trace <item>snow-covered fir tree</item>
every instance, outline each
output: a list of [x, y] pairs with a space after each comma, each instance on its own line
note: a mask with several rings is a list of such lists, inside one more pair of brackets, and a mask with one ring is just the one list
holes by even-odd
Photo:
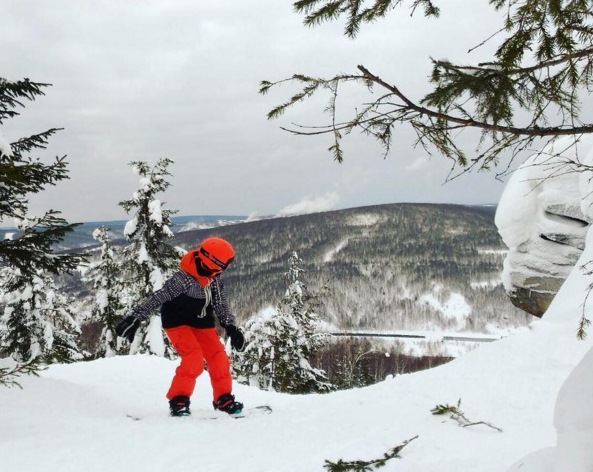
[[121, 272], [115, 249], [112, 245], [108, 227], [102, 226], [93, 231], [93, 238], [101, 243], [101, 254], [98, 262], [90, 267], [83, 280], [93, 285], [95, 293], [94, 306], [91, 313], [91, 318], [95, 321], [99, 321], [102, 328], [98, 346], [95, 354], [96, 358], [109, 357], [123, 353], [122, 339], [115, 334], [115, 327], [120, 319], [127, 314], [121, 298], [122, 290]]
[[2, 270], [0, 277], [3, 289], [0, 301], [4, 308], [0, 321], [0, 348], [21, 364], [36, 361], [44, 364], [72, 362], [82, 360], [84, 356], [78, 344], [80, 329], [73, 311], [73, 300], [57, 288], [51, 276], [40, 270], [33, 277], [29, 274], [23, 275], [18, 268], [7, 267]]
[[[132, 219], [127, 222], [123, 233], [130, 243], [123, 251], [122, 265], [124, 290], [124, 305], [129, 315], [132, 308], [153, 292], [162, 288], [164, 281], [178, 266], [180, 252], [166, 241], [173, 237], [170, 217], [177, 211], [164, 209], [160, 200], [156, 198], [158, 194], [166, 190], [170, 185], [166, 178], [170, 175], [167, 168], [174, 161], [162, 157], [152, 169], [146, 162], [131, 162], [133, 169], [140, 177], [139, 187], [130, 199], [119, 203], [128, 214], [133, 213]], [[175, 354], [163, 333], [160, 316], [153, 316], [147, 326], [144, 323], [138, 331], [129, 353], [148, 353], [169, 357]]]
[[287, 289], [276, 310], [269, 310], [248, 321], [245, 326], [245, 336], [248, 343], [243, 353], [234, 353], [233, 368], [239, 381], [261, 388], [290, 393], [326, 392], [333, 389], [324, 371], [311, 366], [309, 359], [318, 350], [327, 343], [327, 335], [319, 331], [319, 317], [316, 311], [319, 305], [319, 297], [308, 292], [306, 285], [299, 279], [303, 271], [301, 267], [302, 261], [294, 251], [289, 258], [289, 271], [285, 274], [287, 281]]
[[[68, 178], [66, 157], [56, 157], [53, 162], [46, 164], [37, 156], [32, 154], [47, 147], [49, 138], [59, 130], [52, 128], [41, 133], [11, 141], [0, 132], [0, 222], [14, 224], [15, 230], [11, 237], [0, 241], [0, 355], [10, 355], [19, 364], [14, 367], [13, 372], [34, 372], [34, 364], [45, 362], [65, 362], [81, 358], [76, 341], [79, 329], [70, 311], [71, 302], [55, 287], [51, 276], [74, 270], [85, 259], [79, 254], [53, 252], [55, 243], [59, 243], [75, 226], [59, 216], [60, 212], [50, 209], [40, 216], [29, 215], [29, 199], [31, 195], [40, 193], [47, 187]], [[6, 120], [19, 115], [17, 108], [22, 107], [25, 100], [35, 100], [49, 84], [33, 82], [27, 79], [12, 82], [0, 77], [0, 125], [4, 125]]]

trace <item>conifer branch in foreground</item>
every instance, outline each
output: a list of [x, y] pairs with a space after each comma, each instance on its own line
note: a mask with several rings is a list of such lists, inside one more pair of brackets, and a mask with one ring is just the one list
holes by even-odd
[[457, 405], [453, 406], [448, 404], [444, 405], [438, 405], [431, 410], [433, 415], [449, 415], [449, 417], [458, 423], [463, 427], [475, 426], [480, 424], [496, 430], [502, 433], [502, 429], [490, 423], [483, 421], [470, 421], [460, 409], [461, 399], [459, 399]]
[[22, 389], [22, 387], [16, 379], [23, 375], [30, 375], [39, 376], [38, 372], [40, 369], [38, 361], [36, 360], [21, 364], [16, 363], [13, 367], [0, 367], [0, 386], [11, 387], [16, 386]]
[[331, 472], [342, 472], [346, 471], [367, 472], [385, 465], [388, 460], [395, 458], [400, 458], [399, 453], [412, 441], [418, 438], [418, 434], [391, 449], [384, 454], [383, 458], [366, 461], [359, 460], [351, 461], [344, 461], [341, 459], [337, 462], [332, 462], [326, 459], [324, 468]]

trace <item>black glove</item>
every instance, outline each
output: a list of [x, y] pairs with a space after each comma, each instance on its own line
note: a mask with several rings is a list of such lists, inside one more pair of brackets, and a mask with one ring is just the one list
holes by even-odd
[[122, 319], [116, 326], [115, 331], [118, 336], [126, 338], [131, 344], [134, 339], [137, 330], [140, 324], [140, 320], [138, 320], [135, 316], [131, 315]]
[[231, 346], [238, 352], [242, 352], [245, 348], [246, 342], [243, 333], [240, 329], [233, 325], [225, 325], [224, 328], [231, 341]]

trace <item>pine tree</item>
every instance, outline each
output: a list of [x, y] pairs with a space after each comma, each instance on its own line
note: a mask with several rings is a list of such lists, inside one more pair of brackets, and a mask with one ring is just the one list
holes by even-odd
[[[45, 148], [49, 140], [59, 129], [53, 128], [43, 132], [9, 143], [0, 132], [0, 222], [14, 222], [17, 230], [12, 238], [0, 241], [0, 303], [3, 309], [0, 315], [0, 352], [12, 357], [19, 363], [11, 372], [17, 373], [21, 372], [34, 373], [38, 363], [65, 362], [81, 359], [81, 355], [76, 340], [79, 330], [70, 308], [71, 302], [55, 286], [51, 276], [74, 270], [84, 259], [80, 254], [54, 253], [54, 245], [62, 240], [78, 224], [70, 224], [55, 210], [48, 210], [41, 216], [29, 215], [29, 195], [41, 193], [48, 185], [55, 185], [68, 177], [66, 157], [56, 157], [52, 163], [46, 164], [38, 157], [30, 154]], [[35, 100], [49, 84], [32, 82], [28, 79], [13, 82], [0, 77], [0, 125], [4, 125], [5, 121], [18, 115], [17, 108], [22, 107], [25, 100]], [[0, 384], [3, 376], [4, 369], [0, 374]]]
[[266, 311], [258, 317], [247, 322], [245, 328], [245, 335], [248, 342], [244, 353], [234, 353], [233, 368], [239, 381], [254, 385], [260, 388], [290, 393], [326, 392], [332, 390], [324, 371], [311, 367], [309, 360], [314, 353], [327, 343], [327, 336], [318, 331], [319, 319], [316, 310], [319, 305], [318, 297], [310, 294], [306, 286], [300, 279], [303, 270], [300, 265], [302, 261], [294, 251], [289, 258], [289, 271], [285, 274], [287, 281], [287, 289], [284, 296], [277, 306], [277, 311]]
[[[134, 212], [132, 219], [127, 222], [124, 231], [125, 236], [131, 244], [124, 248], [122, 266], [124, 277], [124, 291], [127, 296], [123, 303], [129, 313], [132, 308], [153, 292], [161, 288], [165, 279], [177, 267], [180, 254], [178, 250], [165, 241], [173, 237], [170, 218], [176, 211], [163, 209], [161, 201], [156, 198], [157, 194], [166, 190], [171, 185], [165, 178], [170, 175], [167, 169], [173, 160], [162, 158], [152, 168], [145, 162], [132, 162], [131, 166], [140, 177], [140, 186], [131, 199], [119, 203], [128, 214]], [[129, 353], [149, 353], [169, 357], [175, 354], [163, 334], [161, 320], [159, 316], [153, 316], [147, 326], [143, 324], [139, 330]]]
[[[7, 222], [12, 220], [19, 230], [13, 238], [0, 241], [0, 264], [18, 268], [23, 276], [33, 276], [40, 270], [57, 274], [74, 270], [83, 260], [82, 256], [75, 254], [56, 254], [53, 250], [54, 244], [59, 242], [78, 225], [70, 224], [59, 216], [59, 211], [49, 210], [39, 218], [28, 215], [28, 195], [42, 192], [47, 185], [54, 185], [60, 181], [68, 178], [65, 157], [57, 158], [50, 164], [44, 164], [39, 158], [28, 155], [32, 152], [47, 147], [49, 138], [59, 130], [54, 128], [45, 132], [21, 139], [10, 144], [0, 135], [0, 221]], [[16, 107], [23, 106], [21, 99], [33, 100], [38, 96], [43, 94], [43, 88], [50, 84], [34, 83], [26, 79], [12, 83], [0, 77], [0, 125], [4, 124], [5, 120], [17, 116]]]
[[95, 304], [91, 315], [93, 320], [100, 320], [102, 330], [97, 350], [95, 354], [95, 358], [108, 357], [123, 353], [122, 341], [115, 333], [115, 327], [120, 319], [127, 314], [124, 310], [124, 306], [120, 297], [123, 292], [120, 267], [117, 258], [117, 254], [111, 242], [109, 228], [102, 226], [93, 232], [93, 238], [101, 243], [101, 253], [99, 262], [90, 268], [85, 278], [85, 282], [89, 282], [93, 285], [95, 292]]

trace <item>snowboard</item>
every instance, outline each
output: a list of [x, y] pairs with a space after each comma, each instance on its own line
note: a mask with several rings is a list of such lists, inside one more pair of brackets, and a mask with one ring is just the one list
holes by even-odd
[[[267, 405], [259, 405], [257, 406], [243, 409], [240, 413], [234, 414], [229, 414], [219, 411], [197, 410], [193, 411], [192, 414], [187, 416], [186, 418], [194, 418], [198, 420], [224, 419], [227, 418], [239, 419], [257, 416], [266, 415], [272, 413], [272, 408]], [[142, 418], [138, 416], [128, 414], [125, 416], [133, 421], [140, 421]]]
[[226, 415], [232, 418], [244, 418], [252, 416], [264, 415], [272, 413], [272, 408], [267, 405], [260, 405], [258, 406], [252, 407], [244, 409], [239, 413], [236, 414]]

